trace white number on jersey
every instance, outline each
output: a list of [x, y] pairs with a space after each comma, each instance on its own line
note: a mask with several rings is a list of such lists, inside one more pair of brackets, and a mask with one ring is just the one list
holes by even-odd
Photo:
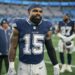
[[[33, 46], [32, 51], [33, 54], [41, 54], [43, 51], [43, 44], [41, 40], [44, 40], [44, 35], [40, 34], [33, 34], [33, 37], [32, 40], [33, 38], [32, 42]], [[30, 45], [31, 41], [30, 43], [30, 36], [31, 38], [30, 34], [26, 34], [24, 37], [25, 43], [25, 48], [23, 50], [24, 54], [26, 54], [30, 55], [31, 53]]]
[[70, 34], [70, 30], [71, 32], [72, 27], [68, 26], [64, 27], [65, 26], [61, 27], [61, 33], [64, 35], [69, 36]]

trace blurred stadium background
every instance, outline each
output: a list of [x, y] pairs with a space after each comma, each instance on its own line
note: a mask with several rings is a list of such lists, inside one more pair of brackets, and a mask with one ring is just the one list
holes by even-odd
[[[62, 20], [62, 16], [66, 13], [70, 13], [69, 14], [74, 21], [75, 21], [75, 0], [0, 0], [0, 19], [3, 18], [7, 18], [9, 20], [16, 18], [24, 18], [28, 16], [27, 11], [28, 6], [31, 4], [39, 4], [43, 6], [44, 14], [44, 18], [45, 18], [51, 21], [52, 22], [54, 26], [58, 26], [57, 25], [60, 20]], [[45, 53], [45, 59], [48, 72], [48, 75], [53, 75], [53, 71], [52, 66], [50, 63], [49, 59], [46, 52]], [[72, 64], [73, 68], [73, 72], [71, 73], [66, 72], [60, 75], [75, 75], [75, 65], [74, 67], [75, 63], [75, 51], [73, 54], [73, 59]], [[53, 42], [55, 49], [57, 49], [57, 45], [58, 39], [57, 37], [53, 37]], [[5, 71], [5, 69], [3, 66], [2, 75], [4, 75]], [[18, 60], [18, 56], [16, 59], [16, 66], [18, 62], [17, 58]], [[58, 61], [60, 62], [58, 55], [58, 52], [55, 53], [57, 53]], [[17, 53], [18, 55], [18, 52]]]

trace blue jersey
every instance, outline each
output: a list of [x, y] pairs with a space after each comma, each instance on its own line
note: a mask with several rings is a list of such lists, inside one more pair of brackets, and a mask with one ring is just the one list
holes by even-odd
[[3, 55], [8, 55], [9, 43], [10, 38], [11, 30], [9, 29], [5, 31], [1, 28], [0, 29], [0, 54]]
[[74, 21], [70, 21], [67, 23], [63, 22], [65, 21], [60, 21], [59, 24], [59, 28], [61, 32], [62, 35], [67, 36], [67, 37], [72, 35], [74, 32]]
[[20, 19], [15, 21], [16, 25], [17, 30], [18, 28], [19, 34], [19, 41], [18, 39], [19, 46], [19, 60], [24, 63], [31, 64], [36, 64], [42, 61], [44, 56], [44, 47], [45, 37], [48, 31], [50, 31], [50, 30], [52, 24], [50, 22], [46, 21], [43, 20], [38, 26], [36, 26], [31, 23], [27, 20], [23, 19]]
[[5, 33], [3, 29], [1, 27], [0, 29], [0, 55], [5, 55], [7, 53], [6, 48], [7, 48], [6, 43]]

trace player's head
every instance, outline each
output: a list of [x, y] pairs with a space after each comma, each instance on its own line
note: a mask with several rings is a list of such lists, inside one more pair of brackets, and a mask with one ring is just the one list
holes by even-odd
[[42, 7], [39, 5], [31, 5], [28, 9], [29, 17], [30, 21], [31, 21], [36, 25], [38, 25], [40, 22], [42, 18], [43, 12]]
[[1, 23], [1, 26], [5, 29], [7, 29], [9, 25], [9, 21], [8, 23], [7, 19], [2, 19], [0, 25]]
[[67, 21], [71, 19], [70, 18], [69, 14], [65, 14], [63, 17], [64, 22], [69, 22]]

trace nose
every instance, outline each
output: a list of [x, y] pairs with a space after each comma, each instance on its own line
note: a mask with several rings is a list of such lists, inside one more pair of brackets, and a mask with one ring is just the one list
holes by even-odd
[[40, 16], [41, 14], [42, 16], [42, 13], [38, 11], [38, 12], [35, 13]]

